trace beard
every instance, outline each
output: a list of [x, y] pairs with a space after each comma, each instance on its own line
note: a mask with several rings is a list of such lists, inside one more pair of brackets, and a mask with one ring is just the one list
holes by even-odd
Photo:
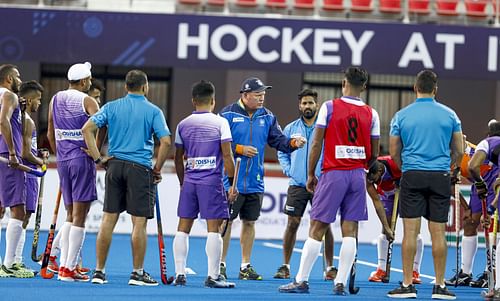
[[17, 94], [19, 91], [19, 84], [15, 81], [14, 81], [11, 86], [11, 88], [12, 92]]
[[306, 119], [311, 119], [315, 116], [316, 112], [315, 110], [307, 109], [302, 112], [302, 116]]

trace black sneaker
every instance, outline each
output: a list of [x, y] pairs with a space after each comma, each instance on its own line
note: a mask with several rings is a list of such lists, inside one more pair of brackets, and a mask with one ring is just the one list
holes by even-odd
[[482, 291], [481, 294], [484, 299], [490, 301], [495, 300], [493, 301], [497, 301], [500, 300], [500, 289], [495, 289], [491, 291]]
[[177, 286], [185, 286], [187, 281], [186, 280], [186, 276], [183, 274], [178, 274], [176, 277], [175, 281], [174, 279], [174, 285]]
[[289, 279], [290, 277], [290, 271], [288, 267], [289, 266], [282, 264], [278, 269], [273, 278], [278, 279]]
[[334, 288], [333, 291], [334, 295], [345, 296], [347, 296], [347, 292], [345, 291], [345, 287], [343, 283], [337, 283]]
[[[473, 280], [471, 274], [467, 274], [460, 270], [460, 272], [458, 274], [458, 286], [469, 286], [472, 280]], [[445, 284], [449, 286], [454, 286], [457, 280], [457, 276], [456, 273], [453, 277], [447, 280], [445, 280]]]
[[290, 283], [285, 285], [281, 285], [278, 289], [280, 293], [309, 293], [309, 285], [308, 281], [304, 281], [298, 282], [294, 281]]
[[439, 285], [434, 285], [433, 288], [432, 295], [432, 299], [451, 300], [457, 299], [454, 293], [448, 290], [446, 286], [443, 288]]
[[105, 273], [104, 273], [101, 271], [95, 270], [97, 271], [94, 271], [91, 282], [95, 284], [105, 284], [109, 282], [106, 279]]
[[211, 278], [213, 277], [208, 276], [205, 281], [205, 285], [206, 287], [215, 288], [233, 288], [235, 287], [235, 283], [229, 282], [226, 281], [225, 277], [221, 276], [223, 275], [218, 275], [220, 276], [216, 279]]
[[242, 269], [240, 269], [239, 275], [239, 279], [242, 280], [262, 280], [262, 276], [257, 273], [253, 267], [249, 264], [248, 264], [246, 268]]
[[221, 262], [220, 267], [219, 274], [223, 276], [224, 276], [225, 279], [227, 279], [226, 268], [225, 264]]
[[128, 283], [129, 285], [144, 286], [157, 286], [158, 282], [153, 279], [147, 272], [143, 271], [143, 275], [140, 275], [136, 272], [132, 272]]
[[14, 271], [13, 271], [9, 269], [4, 265], [2, 264], [0, 268], [0, 277], [3, 278], [14, 277]]
[[485, 271], [475, 280], [470, 281], [469, 285], [472, 287], [485, 288], [489, 287], [488, 286], [488, 273]]
[[391, 298], [416, 298], [417, 296], [417, 291], [414, 285], [410, 284], [408, 287], [404, 287], [402, 283], [401, 283], [400, 287], [398, 287], [388, 292], [387, 296]]

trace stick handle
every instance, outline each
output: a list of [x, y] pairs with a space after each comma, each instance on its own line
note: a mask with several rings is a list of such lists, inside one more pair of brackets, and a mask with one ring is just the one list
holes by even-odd
[[[42, 166], [42, 171], [39, 171], [37, 170], [22, 164], [20, 164], [16, 167], [15, 168], [27, 173], [34, 175], [38, 177], [42, 177], [45, 175], [46, 171], [46, 165]], [[9, 164], [9, 160], [3, 157], [0, 157], [0, 163]]]

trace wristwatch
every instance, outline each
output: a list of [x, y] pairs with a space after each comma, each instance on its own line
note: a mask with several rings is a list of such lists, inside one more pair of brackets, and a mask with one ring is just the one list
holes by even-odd
[[95, 160], [94, 161], [95, 164], [100, 164], [101, 163], [103, 158], [101, 157], [103, 156], [100, 156]]

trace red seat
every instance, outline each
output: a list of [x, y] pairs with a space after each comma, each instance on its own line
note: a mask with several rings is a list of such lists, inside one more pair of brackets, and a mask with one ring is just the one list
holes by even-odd
[[457, 8], [458, 0], [436, 0], [437, 10], [437, 14], [440, 15], [450, 16], [454, 16], [458, 15]]
[[207, 0], [207, 4], [213, 6], [225, 6], [225, 0]]
[[187, 5], [201, 5], [201, 0], [178, 0], [180, 4]]
[[314, 9], [314, 0], [295, 0], [294, 3], [294, 8], [303, 9]]
[[257, 6], [257, 1], [255, 0], [236, 0], [235, 4], [238, 6], [253, 7]]
[[351, 0], [351, 11], [358, 12], [371, 12], [373, 9], [371, 5], [371, 0]]
[[478, 17], [486, 17], [487, 15], [486, 10], [487, 0], [465, 0], [466, 14], [467, 16]]
[[325, 10], [338, 11], [343, 11], [345, 8], [343, 4], [343, 0], [323, 0], [323, 7], [321, 7]]
[[275, 8], [286, 8], [287, 6], [286, 0], [266, 0], [266, 7]]
[[379, 10], [380, 12], [389, 13], [401, 13], [401, 0], [380, 0], [379, 3]]
[[429, 9], [430, 4], [430, 0], [409, 0], [409, 11], [410, 13], [423, 14], [430, 14], [430, 7]]

